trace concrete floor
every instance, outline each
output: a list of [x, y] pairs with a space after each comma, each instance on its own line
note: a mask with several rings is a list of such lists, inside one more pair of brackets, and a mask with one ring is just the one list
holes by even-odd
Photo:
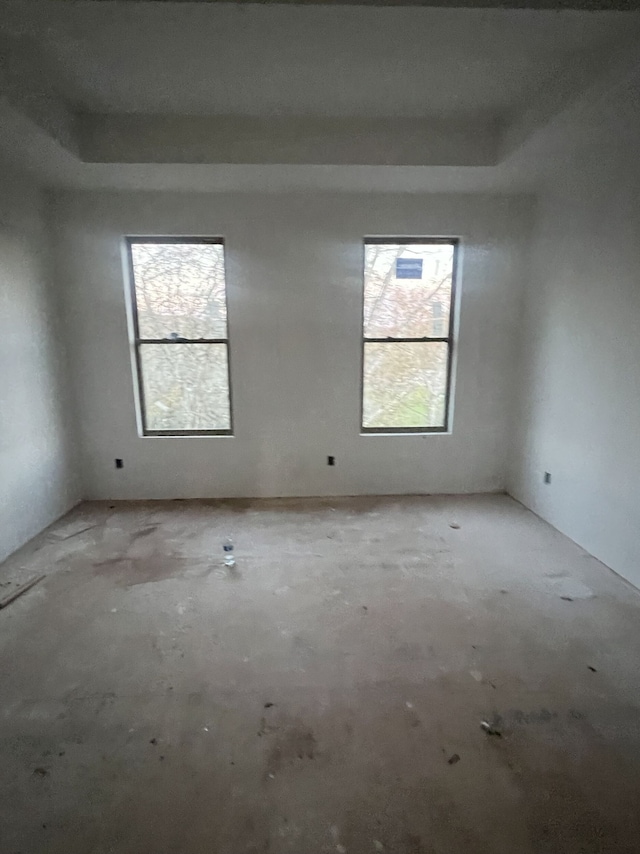
[[[506, 496], [476, 497], [84, 504], [11, 558], [0, 570], [1, 594], [39, 572], [48, 578], [0, 614], [0, 829], [2, 854], [250, 854], [376, 854], [627, 854], [640, 852], [640, 595], [595, 560]], [[222, 569], [221, 539], [229, 532], [236, 539], [237, 571]], [[500, 729], [501, 737], [481, 731], [482, 719]]]

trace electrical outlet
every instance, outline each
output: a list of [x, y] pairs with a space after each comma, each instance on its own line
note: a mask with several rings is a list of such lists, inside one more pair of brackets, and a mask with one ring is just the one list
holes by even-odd
[[121, 469], [125, 466], [124, 465], [123, 459], [119, 458], [115, 458], [115, 465], [116, 469]]
[[546, 485], [551, 483], [551, 473], [549, 472], [544, 472], [543, 481]]
[[335, 466], [335, 456], [331, 456], [331, 455], [327, 457], [327, 465], [331, 466]]

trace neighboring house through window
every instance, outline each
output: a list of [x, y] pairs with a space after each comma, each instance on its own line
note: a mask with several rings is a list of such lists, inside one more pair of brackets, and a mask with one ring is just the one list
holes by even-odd
[[455, 299], [455, 273], [458, 245], [456, 239], [367, 238], [364, 247], [363, 353], [362, 362], [362, 432], [445, 432], [449, 428], [451, 373], [453, 350], [453, 310]]

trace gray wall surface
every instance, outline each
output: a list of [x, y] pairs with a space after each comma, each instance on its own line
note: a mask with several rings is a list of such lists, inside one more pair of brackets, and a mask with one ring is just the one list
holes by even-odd
[[[559, 167], [541, 194], [532, 249], [531, 277], [525, 301], [520, 401], [514, 415], [515, 436], [509, 485], [513, 495], [616, 571], [640, 587], [640, 168], [637, 151], [640, 138], [640, 107], [635, 86], [629, 85], [563, 130], [565, 155], [558, 158]], [[551, 484], [543, 484], [543, 471], [552, 473]]]
[[71, 413], [65, 381], [65, 366], [58, 313], [54, 304], [50, 265], [50, 245], [45, 225], [43, 197], [26, 181], [9, 177], [5, 171], [0, 199], [0, 561], [62, 514], [80, 498], [71, 446]]
[[[482, 196], [352, 195], [348, 194], [256, 195], [161, 194], [78, 192], [58, 195], [54, 216], [58, 225], [60, 276], [67, 308], [67, 329], [78, 405], [84, 497], [124, 499], [189, 497], [478, 492], [504, 489], [521, 287], [522, 247], [528, 234], [528, 199]], [[227, 248], [227, 277], [235, 437], [140, 438], [137, 432], [123, 270], [123, 235], [223, 235]], [[364, 235], [421, 235], [458, 236], [462, 239], [458, 338], [452, 435], [359, 435], [362, 272]], [[113, 467], [116, 456], [125, 460], [122, 471]], [[336, 467], [327, 467], [328, 454], [336, 456]]]

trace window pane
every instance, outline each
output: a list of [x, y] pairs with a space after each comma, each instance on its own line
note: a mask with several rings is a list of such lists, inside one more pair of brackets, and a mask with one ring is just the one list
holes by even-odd
[[448, 346], [446, 342], [391, 343], [365, 343], [363, 385], [363, 428], [387, 428], [444, 427], [445, 417]]
[[227, 344], [140, 344], [140, 354], [147, 430], [164, 431], [230, 430], [230, 417]]
[[388, 243], [382, 244], [366, 243], [365, 248], [364, 337], [443, 337], [448, 336], [454, 249], [453, 244], [400, 244]]
[[227, 316], [225, 290], [224, 248], [222, 244], [180, 243], [132, 243], [131, 248], [140, 338], [168, 338], [173, 334], [185, 338], [227, 338]]

